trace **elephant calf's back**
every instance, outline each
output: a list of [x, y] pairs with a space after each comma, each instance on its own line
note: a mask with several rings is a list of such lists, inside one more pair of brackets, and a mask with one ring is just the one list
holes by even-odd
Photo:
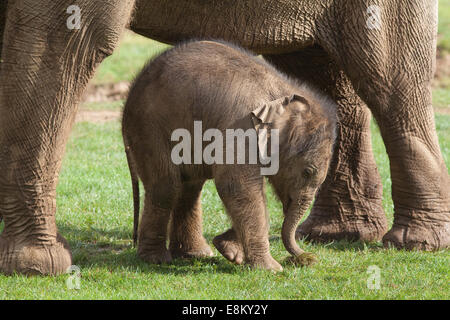
[[[249, 52], [225, 43], [210, 41], [196, 41], [182, 44], [163, 53], [148, 64], [137, 78], [130, 91], [129, 99], [147, 100], [145, 108], [152, 109], [152, 116], [159, 115], [164, 118], [167, 113], [173, 118], [176, 114], [193, 115], [198, 118], [224, 117], [222, 115], [239, 117], [249, 112], [256, 105], [290, 93], [294, 87], [287, 78], [266, 62]], [[183, 120], [193, 120], [189, 116]]]

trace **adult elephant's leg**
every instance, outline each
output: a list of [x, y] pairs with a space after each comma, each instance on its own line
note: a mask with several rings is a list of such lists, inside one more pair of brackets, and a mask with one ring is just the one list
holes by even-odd
[[[0, 59], [1, 57], [3, 41], [3, 37], [5, 25], [6, 21], [7, 1], [2, 1], [0, 4]], [[0, 223], [2, 222], [3, 218], [1, 211], [0, 212]], [[0, 72], [0, 82], [2, 77]], [[1, 69], [0, 67], [0, 71], [1, 73]]]
[[370, 127], [370, 112], [355, 92], [347, 77], [329, 57], [327, 53], [320, 47], [313, 47], [291, 54], [266, 56], [266, 58], [286, 73], [308, 83], [312, 83], [318, 88], [324, 91], [337, 102], [338, 110], [338, 130], [334, 153], [330, 166], [327, 178], [321, 187], [316, 197], [315, 203], [309, 216], [299, 227], [296, 234], [298, 238], [306, 238], [318, 241], [325, 241], [342, 239], [371, 241], [380, 240], [387, 230], [387, 223], [382, 204], [382, 183], [372, 154]]
[[170, 242], [169, 249], [173, 258], [182, 257], [188, 258], [197, 257], [205, 257], [214, 255], [203, 236], [202, 227], [201, 191], [205, 181], [185, 181], [183, 184], [180, 198], [173, 212], [170, 227]]
[[[3, 39], [0, 86], [0, 210], [6, 224], [0, 238], [0, 271], [9, 274], [13, 272], [32, 274], [55, 274], [64, 272], [71, 263], [71, 254], [66, 242], [58, 233], [55, 221], [56, 203], [55, 192], [61, 160], [68, 134], [75, 115], [77, 102], [83, 89], [92, 75], [96, 65], [113, 50], [132, 10], [133, 0], [99, 1], [77, 1], [76, 5], [80, 8], [80, 24], [77, 30], [77, 10], [67, 15], [66, 10], [73, 1], [33, 0], [8, 1], [7, 19]], [[75, 13], [67, 25], [67, 19]]]
[[0, 58], [1, 56], [3, 40], [3, 37], [6, 20], [7, 5], [7, 1], [2, 1], [0, 4]]
[[367, 14], [367, 7], [355, 8], [343, 2], [339, 8], [349, 13], [345, 16], [337, 15], [328, 30], [340, 30], [334, 34], [323, 34], [320, 40], [345, 70], [359, 94], [371, 109], [379, 125], [390, 161], [392, 188], [392, 196], [394, 203], [394, 223], [391, 230], [382, 238], [385, 245], [392, 244], [399, 248], [430, 250], [448, 247], [450, 243], [450, 185], [449, 176], [438, 143], [431, 100], [431, 82], [434, 73], [437, 23], [437, 0], [371, 8], [371, 13]]

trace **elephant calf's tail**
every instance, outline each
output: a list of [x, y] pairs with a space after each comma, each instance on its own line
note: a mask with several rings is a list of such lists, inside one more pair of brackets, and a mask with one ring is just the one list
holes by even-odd
[[131, 177], [133, 196], [134, 215], [133, 234], [133, 246], [136, 247], [138, 238], [139, 217], [140, 211], [140, 198], [139, 183], [139, 179], [136, 171], [134, 165], [130, 152], [130, 146], [125, 147], [128, 165]]

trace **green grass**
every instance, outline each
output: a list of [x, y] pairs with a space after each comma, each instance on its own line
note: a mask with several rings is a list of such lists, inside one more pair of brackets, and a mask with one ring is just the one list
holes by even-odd
[[125, 100], [116, 100], [118, 101], [114, 101], [108, 102], [109, 101], [103, 102], [94, 102], [85, 103], [81, 106], [83, 110], [96, 111], [108, 110], [109, 111], [121, 111], [124, 105]]
[[106, 83], [114, 83], [120, 81], [131, 81], [140, 70], [149, 58], [160, 53], [169, 47], [168, 45], [146, 38], [131, 32], [127, 30], [124, 34], [119, 47], [114, 52], [114, 54], [104, 60], [96, 73], [93, 82], [97, 84]]
[[450, 87], [448, 88], [435, 88], [433, 91], [433, 105], [439, 107], [445, 107], [450, 108]]
[[[284, 263], [285, 271], [276, 275], [269, 272], [250, 270], [244, 266], [236, 266], [228, 262], [217, 251], [214, 258], [189, 261], [177, 261], [170, 265], [151, 265], [140, 261], [131, 245], [132, 221], [132, 194], [118, 121], [104, 124], [78, 123], [72, 133], [65, 157], [58, 187], [58, 206], [57, 223], [62, 234], [69, 240], [74, 256], [74, 263], [81, 268], [81, 290], [68, 290], [66, 286], [67, 275], [48, 277], [0, 276], [0, 299], [382, 299], [450, 299], [450, 252], [409, 252], [382, 248], [380, 243], [349, 243], [344, 241], [323, 245], [300, 243], [302, 247], [318, 256], [319, 263], [309, 268], [298, 268]], [[202, 196], [204, 211], [204, 232], [208, 241], [228, 228], [229, 222], [212, 182], [208, 182]], [[377, 127], [372, 126], [374, 151], [384, 186], [384, 203], [388, 218], [392, 221], [392, 208], [388, 161]], [[271, 216], [271, 252], [275, 259], [282, 261], [288, 256], [279, 237], [282, 219], [281, 206], [269, 188], [268, 195], [268, 205]], [[449, 167], [450, 145], [450, 116], [438, 115], [436, 121], [442, 150]], [[367, 289], [367, 267], [377, 265], [381, 271], [381, 290]]]
[[450, 54], [450, 0], [439, 0], [438, 23], [438, 48]]

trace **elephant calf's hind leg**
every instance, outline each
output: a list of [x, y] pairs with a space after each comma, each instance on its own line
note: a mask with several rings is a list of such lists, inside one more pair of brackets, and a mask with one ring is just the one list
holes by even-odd
[[176, 201], [176, 189], [168, 182], [154, 184], [148, 188], [144, 181], [145, 189], [145, 203], [139, 230], [138, 247], [138, 256], [145, 261], [152, 263], [168, 263], [172, 261], [172, 257], [166, 246], [168, 225], [172, 209]]
[[244, 253], [242, 245], [239, 241], [235, 230], [231, 228], [231, 229], [220, 235], [215, 237], [213, 241], [214, 245], [221, 254], [228, 260], [237, 264], [242, 264], [244, 260]]

